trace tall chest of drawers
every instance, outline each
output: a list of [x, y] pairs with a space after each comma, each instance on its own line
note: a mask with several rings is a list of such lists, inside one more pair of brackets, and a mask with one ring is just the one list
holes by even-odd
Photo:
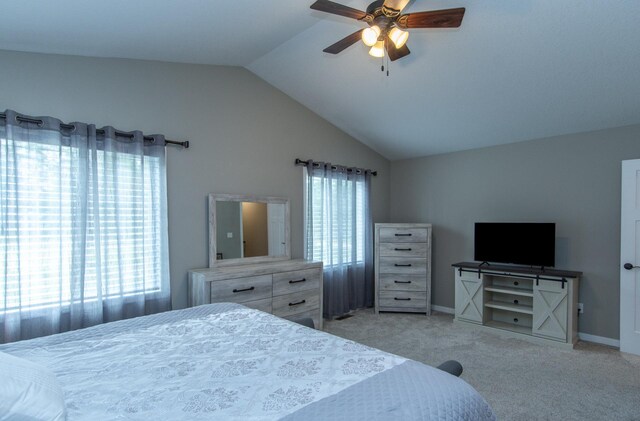
[[377, 223], [375, 227], [375, 311], [413, 312], [431, 314], [431, 224], [399, 224]]
[[189, 271], [188, 288], [189, 307], [218, 302], [234, 302], [288, 319], [311, 317], [317, 329], [322, 329], [322, 292], [323, 282], [322, 263], [302, 260], [287, 260], [276, 262], [246, 265], [209, 268]]

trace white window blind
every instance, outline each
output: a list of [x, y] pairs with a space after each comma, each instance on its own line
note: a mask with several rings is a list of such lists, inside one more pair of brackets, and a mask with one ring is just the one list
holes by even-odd
[[311, 207], [313, 238], [311, 250], [312, 259], [322, 261], [326, 267], [334, 265], [358, 263], [363, 263], [365, 254], [364, 228], [365, 224], [365, 182], [331, 178], [310, 175], [311, 179]]
[[[81, 296], [83, 302], [160, 291], [162, 275], [161, 253], [162, 231], [160, 178], [163, 164], [158, 157], [97, 150], [95, 159], [81, 160], [78, 148], [42, 143], [13, 140], [7, 149], [7, 140], [0, 138], [0, 169], [4, 172], [6, 191], [0, 193], [0, 200], [7, 200], [7, 206], [0, 208], [3, 236], [0, 243], [4, 282], [0, 282], [0, 311], [25, 310], [69, 305], [71, 298]], [[86, 171], [83, 178], [77, 171]], [[86, 162], [85, 168], [77, 161]]]

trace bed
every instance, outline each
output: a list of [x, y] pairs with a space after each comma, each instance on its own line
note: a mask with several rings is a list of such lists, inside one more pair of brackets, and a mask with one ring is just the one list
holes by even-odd
[[277, 419], [294, 420], [412, 420], [435, 419], [464, 420], [494, 420], [495, 416], [487, 402], [466, 382], [438, 369], [303, 326], [236, 304], [225, 303], [207, 305], [105, 324], [90, 328], [0, 346], [0, 351], [51, 368], [62, 388], [68, 420], [198, 420], [202, 419], [247, 420]]

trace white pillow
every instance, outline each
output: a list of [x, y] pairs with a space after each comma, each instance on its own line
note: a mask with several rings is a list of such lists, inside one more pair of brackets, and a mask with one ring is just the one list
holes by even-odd
[[62, 389], [52, 371], [45, 367], [24, 359], [0, 352], [0, 420], [52, 420], [59, 421], [66, 420], [66, 411]]

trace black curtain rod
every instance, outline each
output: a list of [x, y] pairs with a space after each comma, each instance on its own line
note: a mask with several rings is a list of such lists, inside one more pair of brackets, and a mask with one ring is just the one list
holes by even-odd
[[[342, 166], [347, 168], [347, 172], [356, 172], [360, 171], [364, 172], [369, 171], [373, 176], [377, 176], [377, 171], [366, 169], [351, 167]], [[311, 160], [306, 161], [297, 158], [295, 161], [295, 165], [298, 166], [308, 166], [311, 161]], [[330, 167], [334, 170], [338, 169], [338, 165], [333, 165]], [[320, 163], [315, 162], [313, 162], [314, 166], [320, 167]]]
[[[36, 124], [40, 126], [43, 124], [43, 120], [32, 118], [17, 116], [16, 119], [20, 122], [31, 123]], [[165, 145], [177, 145], [181, 146], [185, 148], [189, 148], [189, 141], [176, 141], [165, 139]], [[122, 137], [131, 138], [135, 137], [132, 134], [123, 132], [116, 130], [115, 132], [117, 136]], [[61, 122], [60, 126], [65, 129], [71, 130], [75, 130], [75, 125], [62, 123]], [[104, 136], [105, 131], [97, 128], [96, 133]], [[142, 137], [145, 141], [149, 141], [153, 140], [153, 137], [147, 136]], [[6, 119], [6, 113], [0, 113], [0, 119]]]

